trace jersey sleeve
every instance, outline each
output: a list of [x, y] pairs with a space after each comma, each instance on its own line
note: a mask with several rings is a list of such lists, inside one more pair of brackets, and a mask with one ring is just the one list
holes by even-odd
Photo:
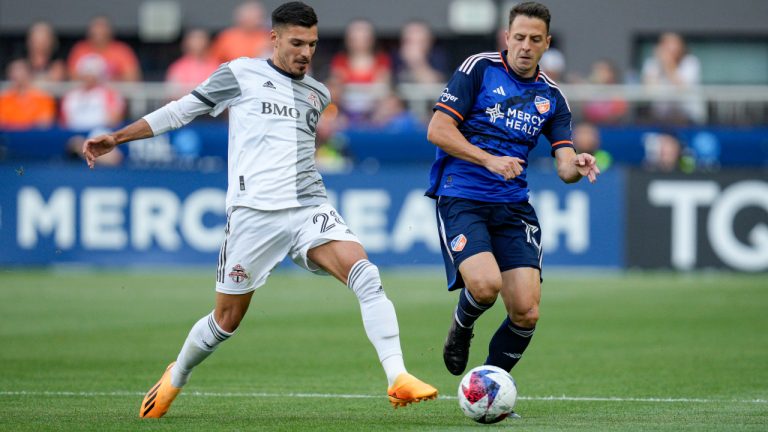
[[190, 122], [196, 117], [203, 114], [211, 112], [212, 108], [192, 94], [189, 94], [176, 101], [173, 101], [162, 107], [148, 114], [143, 117], [147, 122], [152, 130], [154, 136], [173, 130], [180, 128]]
[[193, 90], [191, 94], [202, 102], [211, 107], [211, 115], [216, 116], [222, 112], [241, 96], [241, 89], [238, 81], [230, 66], [230, 63], [224, 63], [206, 80]]
[[324, 84], [320, 83], [320, 90], [319, 94], [321, 107], [320, 112], [324, 111], [332, 102], [332, 97], [330, 91]]
[[558, 89], [555, 93], [557, 107], [555, 114], [551, 120], [547, 123], [542, 131], [551, 144], [551, 153], [553, 157], [556, 150], [566, 147], [573, 148], [572, 133], [572, 118], [570, 109], [566, 99]]
[[454, 73], [436, 102], [433, 111], [439, 110], [453, 118], [459, 123], [463, 122], [474, 105], [476, 96], [482, 84], [482, 77], [484, 69], [478, 63], [471, 68], [464, 67], [471, 58], [469, 58]]

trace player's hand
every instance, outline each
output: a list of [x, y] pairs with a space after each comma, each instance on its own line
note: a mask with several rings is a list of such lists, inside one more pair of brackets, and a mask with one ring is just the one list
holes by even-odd
[[576, 169], [581, 176], [587, 177], [590, 183], [594, 184], [596, 181], [600, 171], [596, 164], [596, 160], [593, 155], [585, 153], [575, 155], [574, 162]]
[[492, 156], [485, 165], [485, 168], [492, 172], [502, 176], [506, 180], [512, 179], [520, 175], [523, 171], [523, 165], [525, 161], [517, 157], [501, 156], [502, 157]]
[[86, 140], [83, 145], [82, 152], [90, 169], [94, 168], [95, 160], [99, 157], [112, 151], [117, 146], [117, 142], [114, 136], [109, 134], [101, 135]]

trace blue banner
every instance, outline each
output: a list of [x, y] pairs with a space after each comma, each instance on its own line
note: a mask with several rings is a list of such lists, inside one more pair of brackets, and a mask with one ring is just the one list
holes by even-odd
[[[612, 155], [614, 163], [626, 166], [642, 166], [647, 146], [651, 146], [655, 135], [661, 132], [672, 133], [681, 142], [685, 153], [706, 168], [729, 167], [762, 167], [768, 164], [768, 127], [690, 127], [665, 130], [648, 126], [601, 126], [600, 131], [602, 149]], [[227, 122], [200, 118], [188, 126], [157, 137], [130, 142], [121, 147], [125, 157], [124, 164], [134, 167], [175, 167], [222, 168], [227, 152]], [[339, 140], [344, 142], [350, 157], [358, 163], [372, 160], [382, 165], [395, 164], [428, 164], [434, 159], [435, 147], [426, 140], [426, 129], [419, 127], [394, 130], [352, 128], [340, 134]], [[11, 161], [35, 161], [72, 158], [71, 146], [79, 153], [78, 139], [82, 141], [86, 135], [63, 129], [53, 128], [49, 130], [13, 131], [0, 131], [0, 156]], [[531, 161], [550, 160], [550, 147], [543, 138], [530, 155]]]
[[[81, 164], [10, 166], [0, 166], [0, 265], [82, 264], [112, 266], [213, 265], [216, 261], [225, 222], [225, 172], [114, 169], [100, 168], [91, 171]], [[427, 183], [427, 168], [383, 169], [374, 175], [357, 172], [324, 176], [331, 201], [364, 244], [372, 260], [381, 266], [409, 266], [442, 265], [433, 200], [422, 196]], [[542, 225], [545, 266], [575, 266], [622, 267], [624, 263], [624, 174], [618, 170], [606, 172], [595, 186], [583, 181], [574, 185], [564, 185], [553, 172], [532, 169], [529, 173], [533, 202]]]

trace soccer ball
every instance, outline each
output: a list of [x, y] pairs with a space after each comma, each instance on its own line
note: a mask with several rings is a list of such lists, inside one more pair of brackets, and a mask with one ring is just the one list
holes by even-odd
[[478, 423], [489, 424], [499, 422], [512, 413], [517, 397], [517, 390], [515, 382], [511, 375], [499, 367], [488, 365], [484, 365], [473, 368], [462, 379], [458, 389], [458, 395], [459, 405], [464, 414]]

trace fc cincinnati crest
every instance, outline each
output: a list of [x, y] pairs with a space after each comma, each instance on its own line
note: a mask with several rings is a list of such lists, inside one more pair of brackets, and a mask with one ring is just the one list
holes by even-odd
[[467, 242], [467, 238], [462, 234], [460, 234], [451, 241], [451, 250], [455, 252], [461, 252], [464, 248]]
[[248, 274], [246, 273], [244, 269], [241, 265], [238, 264], [234, 266], [228, 276], [236, 283], [240, 283], [249, 278]]
[[550, 109], [550, 100], [540, 96], [536, 96], [534, 102], [535, 106], [537, 110], [540, 114], [544, 114], [548, 112]]

